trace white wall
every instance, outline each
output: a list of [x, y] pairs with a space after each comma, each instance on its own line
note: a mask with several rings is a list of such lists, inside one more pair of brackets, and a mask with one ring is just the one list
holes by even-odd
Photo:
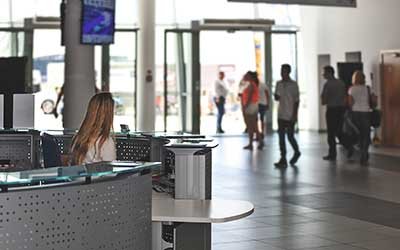
[[[301, 14], [302, 18], [301, 23], [301, 31], [298, 37], [299, 43], [298, 42], [299, 64], [298, 66], [299, 70], [299, 80], [300, 86], [306, 86], [307, 99], [305, 104], [301, 104], [307, 106], [309, 123], [304, 125], [305, 127], [313, 130], [319, 129], [319, 117], [315, 114], [319, 114], [319, 104], [317, 96], [319, 91], [318, 89], [317, 60], [318, 36], [316, 32], [318, 27], [318, 12], [315, 6], [312, 8], [301, 8]], [[299, 113], [299, 117], [305, 114]]]
[[[374, 90], [379, 93], [379, 55], [381, 50], [400, 48], [400, 29], [398, 25], [400, 22], [400, 0], [358, 0], [358, 8], [345, 8], [301, 7], [301, 14], [302, 18], [300, 42], [303, 41], [303, 47], [300, 46], [300, 55], [304, 58], [299, 62], [305, 64], [301, 73], [300, 79], [307, 82], [308, 102], [307, 104], [310, 109], [310, 114], [318, 114], [319, 108], [319, 104], [317, 59], [318, 54], [331, 54], [332, 65], [336, 67], [336, 63], [345, 61], [345, 52], [361, 51], [364, 65], [364, 69], [368, 79], [370, 74], [373, 73], [375, 77]], [[318, 116], [310, 115], [310, 129], [319, 129]], [[372, 84], [370, 80], [368, 84]]]

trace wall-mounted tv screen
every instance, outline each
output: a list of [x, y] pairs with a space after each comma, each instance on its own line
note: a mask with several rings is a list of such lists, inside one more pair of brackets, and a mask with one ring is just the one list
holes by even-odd
[[82, 0], [82, 11], [81, 34], [81, 43], [86, 44], [110, 44], [114, 42], [115, 20], [115, 0]]

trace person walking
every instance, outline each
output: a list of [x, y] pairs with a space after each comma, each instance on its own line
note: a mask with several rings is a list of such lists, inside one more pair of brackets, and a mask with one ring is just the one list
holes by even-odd
[[269, 90], [268, 86], [264, 83], [259, 82], [259, 87], [259, 112], [258, 110], [260, 123], [261, 128], [259, 129], [260, 135], [260, 143], [263, 147], [264, 143], [264, 137], [266, 133], [266, 112], [268, 111], [269, 107]]
[[218, 111], [217, 116], [217, 128], [216, 132], [219, 133], [224, 133], [224, 131], [222, 128], [222, 120], [225, 113], [225, 107], [226, 97], [228, 93], [228, 90], [226, 86], [224, 81], [225, 75], [225, 73], [221, 71], [219, 74], [218, 78], [215, 83], [214, 88], [215, 86], [215, 92], [214, 101], [216, 105]]
[[[240, 103], [242, 103], [242, 99], [244, 90], [247, 88], [248, 81], [245, 81], [245, 77], [244, 75], [240, 81], [239, 80], [238, 93], [238, 99]], [[247, 134], [248, 132], [247, 126], [246, 124], [244, 111], [242, 108], [242, 114], [243, 120], [245, 124], [245, 128], [243, 132], [243, 133]]]
[[[242, 108], [246, 124], [248, 131], [249, 144], [243, 149], [253, 150], [253, 144], [254, 134], [259, 142], [259, 135], [257, 125], [258, 103], [259, 99], [258, 80], [257, 73], [249, 71], [245, 74], [244, 79], [247, 87], [244, 90], [242, 94]], [[259, 144], [258, 146], [259, 150], [263, 148], [263, 144]]]
[[300, 99], [299, 88], [297, 82], [291, 79], [290, 75], [291, 71], [291, 66], [288, 64], [283, 64], [281, 67], [281, 74], [282, 80], [277, 83], [275, 94], [275, 100], [279, 102], [278, 115], [278, 128], [280, 149], [281, 157], [279, 161], [274, 165], [278, 168], [286, 168], [288, 164], [287, 165], [286, 153], [287, 155], [286, 145], [286, 141], [285, 137], [288, 136], [288, 139], [294, 151], [294, 154], [290, 161], [290, 165], [295, 165], [300, 157], [301, 155], [298, 144], [296, 140], [294, 135], [295, 129], [295, 124], [297, 123], [298, 111]]
[[360, 165], [368, 165], [369, 155], [369, 148], [371, 141], [371, 119], [370, 121], [371, 108], [376, 107], [377, 103], [377, 99], [375, 95], [371, 94], [370, 88], [366, 84], [365, 74], [361, 71], [354, 72], [352, 81], [353, 83], [352, 87], [349, 90], [349, 104], [351, 108], [352, 112], [352, 118], [355, 125], [359, 131], [360, 160]]
[[[323, 88], [321, 95], [321, 99], [322, 105], [327, 106], [326, 113], [327, 135], [327, 139], [329, 147], [328, 155], [324, 156], [323, 159], [327, 161], [336, 161], [337, 154], [336, 143], [336, 138], [338, 138], [340, 142], [343, 142], [342, 137], [342, 131], [344, 115], [346, 108], [345, 109], [347, 95], [346, 94], [346, 87], [344, 83], [340, 80], [335, 78], [335, 72], [333, 67], [329, 66], [325, 66], [323, 72], [323, 77], [327, 80]], [[351, 157], [352, 151], [349, 151], [349, 157]]]

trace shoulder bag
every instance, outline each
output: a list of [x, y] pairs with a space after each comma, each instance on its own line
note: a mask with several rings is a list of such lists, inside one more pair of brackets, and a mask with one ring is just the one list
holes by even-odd
[[375, 128], [379, 128], [381, 125], [381, 111], [376, 108], [376, 104], [374, 103], [373, 102], [371, 94], [371, 91], [369, 86], [367, 86], [368, 92], [369, 101], [369, 105], [372, 110], [370, 113], [370, 117], [371, 127]]

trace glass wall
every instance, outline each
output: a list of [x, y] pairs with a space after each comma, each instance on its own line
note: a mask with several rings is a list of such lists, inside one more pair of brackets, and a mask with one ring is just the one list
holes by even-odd
[[[174, 33], [169, 33], [167, 36], [167, 64], [168, 62], [167, 71], [168, 76], [167, 83], [167, 101], [166, 99], [167, 107], [167, 122], [166, 127], [168, 131], [178, 131], [182, 129], [181, 105], [180, 96], [181, 93], [177, 74], [177, 68], [179, 63], [178, 52], [179, 48], [177, 43], [178, 39], [178, 34]], [[162, 105], [164, 106], [164, 84], [162, 81], [162, 86], [160, 94], [162, 97]], [[159, 114], [158, 120], [163, 120], [163, 114]], [[164, 127], [158, 129], [164, 130]]]
[[7, 27], [11, 24], [9, 24], [10, 20], [10, 1], [12, 0], [3, 0], [1, 1], [0, 2], [0, 27]]
[[12, 45], [13, 47], [12, 40], [12, 33], [10, 32], [0, 32], [0, 57], [8, 57], [12, 56]]
[[[274, 91], [277, 81], [281, 80], [281, 64], [288, 64], [292, 66], [292, 70], [291, 77], [293, 80], [298, 81], [298, 75], [297, 62], [296, 51], [297, 47], [296, 42], [296, 34], [272, 34], [272, 63], [273, 81], [272, 85]], [[305, 122], [305, 114], [304, 110], [305, 96], [304, 88], [300, 85], [300, 95], [301, 104], [299, 114], [299, 127], [302, 128]], [[273, 120], [273, 128], [277, 130], [277, 105], [274, 105]]]
[[[299, 10], [298, 6], [234, 3], [223, 0], [156, 0], [156, 112], [157, 116], [156, 129], [163, 130], [164, 101], [163, 56], [164, 29], [175, 27], [189, 27], [192, 20], [199, 20], [207, 18], [224, 19], [251, 19], [255, 18], [274, 19], [278, 25], [300, 25]], [[211, 103], [209, 86], [214, 80], [216, 71], [223, 68], [230, 72], [230, 80], [233, 86], [237, 85], [238, 80], [243, 71], [255, 67], [254, 50], [254, 38], [252, 34], [246, 35], [230, 34], [209, 32], [201, 36], [201, 46], [202, 82], [202, 113], [212, 116], [215, 111]], [[135, 44], [133, 35], [129, 33], [117, 34], [115, 40], [116, 44], [110, 47], [110, 89], [115, 95], [118, 103], [116, 123], [126, 123], [133, 128], [135, 123], [134, 96], [134, 52]], [[33, 83], [41, 86], [40, 100], [48, 98], [55, 102], [57, 97], [57, 91], [62, 83], [63, 73], [63, 61], [64, 49], [60, 45], [60, 35], [59, 30], [34, 30], [34, 58]], [[31, 18], [37, 16], [51, 16], [58, 17], [60, 0], [5, 0], [0, 2], [0, 27], [22, 27], [25, 18]], [[118, 0], [116, 8], [116, 21], [117, 27], [132, 28], [136, 26], [137, 20], [137, 0]], [[273, 41], [274, 45], [274, 80], [277, 80], [276, 69], [282, 62], [291, 63], [293, 58], [292, 50], [293, 38], [281, 38], [275, 37]], [[0, 56], [10, 56], [18, 46], [18, 54], [22, 56], [24, 40], [19, 38], [17, 47], [9, 32], [0, 32]], [[169, 82], [177, 81], [176, 77], [171, 72], [175, 71], [176, 62], [171, 58], [169, 67], [170, 73]], [[171, 93], [169, 112], [174, 112], [174, 105], [179, 105], [178, 98]], [[60, 119], [53, 117], [54, 121], [42, 123], [46, 126], [60, 127]], [[100, 72], [101, 63], [96, 63], [98, 81], [100, 78]], [[237, 44], [248, 44], [240, 50], [235, 49]], [[174, 47], [168, 48], [171, 57], [176, 52]], [[248, 50], [246, 58], [240, 55]], [[241, 56], [242, 62], [237, 64], [237, 60]], [[233, 102], [232, 109], [237, 108]], [[46, 120], [38, 118], [38, 122]], [[96, 56], [102, 55], [96, 51]], [[51, 115], [45, 116], [50, 119]], [[211, 120], [207, 123], [213, 124]]]
[[61, 44], [61, 34], [60, 30], [50, 29], [38, 29], [34, 31], [33, 52], [33, 83], [35, 88], [39, 90], [35, 95], [35, 127], [39, 129], [62, 129], [62, 117], [63, 103], [62, 99], [57, 108], [57, 112], [53, 114], [46, 114], [42, 108], [43, 102], [55, 104], [64, 82], [64, 60], [65, 48]]
[[109, 61], [110, 69], [110, 92], [112, 92], [116, 103], [114, 122], [114, 128], [118, 131], [120, 124], [127, 124], [131, 129], [135, 128], [135, 69], [136, 52], [135, 49], [136, 44], [136, 33], [132, 32], [120, 32], [115, 34], [115, 43], [110, 46], [110, 57]]
[[[45, 29], [36, 23], [33, 29], [33, 60], [32, 83], [37, 91], [35, 95], [35, 126], [39, 129], [62, 129], [62, 120], [63, 98], [61, 100], [54, 114], [46, 114], [42, 108], [44, 103], [55, 105], [64, 81], [64, 59], [65, 49], [61, 44], [61, 33], [59, 29]], [[114, 94], [117, 105], [115, 120], [115, 126], [118, 130], [120, 123], [128, 124], [131, 128], [135, 127], [134, 87], [135, 81], [135, 56], [136, 36], [134, 32], [117, 32], [115, 38], [115, 44], [111, 46], [109, 52], [110, 78], [109, 82], [110, 90]], [[23, 27], [25, 18], [46, 17], [59, 17], [61, 0], [5, 0], [0, 2], [0, 28]], [[15, 56], [22, 56], [24, 52], [24, 47], [31, 42], [24, 40], [24, 32], [14, 33], [0, 31], [0, 56], [4, 57]], [[117, 27], [134, 28], [136, 20], [136, 2], [131, 0], [117, 0], [116, 17]], [[100, 46], [95, 46], [96, 86], [100, 90], [102, 75], [101, 68], [104, 60]]]

